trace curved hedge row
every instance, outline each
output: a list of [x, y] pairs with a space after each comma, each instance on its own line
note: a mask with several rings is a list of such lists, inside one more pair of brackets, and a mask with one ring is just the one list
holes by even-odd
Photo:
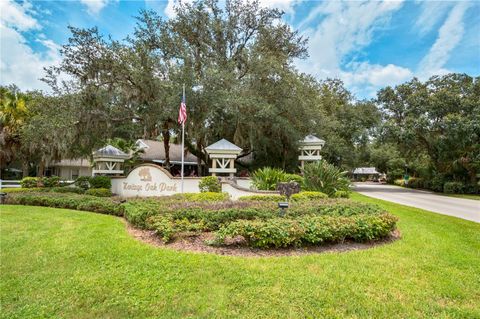
[[18, 192], [16, 193], [9, 193], [5, 200], [6, 204], [30, 205], [35, 206], [43, 206], [59, 208], [63, 208], [88, 211], [119, 216], [123, 216], [123, 208], [119, 202], [111, 198], [100, 198], [95, 196], [64, 193], [40, 192]]
[[397, 219], [375, 205], [355, 202], [345, 199], [327, 199], [292, 202], [285, 215], [281, 214], [275, 201], [240, 201], [220, 200], [220, 196], [226, 197], [221, 193], [215, 193], [216, 197], [206, 192], [201, 194], [142, 199], [132, 199], [122, 203], [114, 198], [106, 198], [75, 194], [44, 192], [9, 193], [6, 199], [7, 204], [33, 205], [82, 210], [114, 215], [123, 216], [135, 226], [154, 230], [166, 241], [183, 236], [194, 236], [204, 232], [215, 232], [215, 244], [226, 244], [229, 238], [241, 236], [248, 245], [261, 248], [296, 246], [303, 245], [316, 245], [328, 242], [333, 243], [345, 240], [363, 241], [376, 240], [386, 237], [394, 230]]

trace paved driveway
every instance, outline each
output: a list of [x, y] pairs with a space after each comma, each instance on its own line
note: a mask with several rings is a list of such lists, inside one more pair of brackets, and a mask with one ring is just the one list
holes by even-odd
[[367, 196], [392, 202], [423, 209], [441, 214], [453, 216], [464, 219], [474, 221], [480, 223], [480, 201], [474, 200], [457, 198], [439, 195], [430, 192], [410, 189], [389, 185], [385, 185], [373, 183], [355, 183], [355, 190], [362, 194]]

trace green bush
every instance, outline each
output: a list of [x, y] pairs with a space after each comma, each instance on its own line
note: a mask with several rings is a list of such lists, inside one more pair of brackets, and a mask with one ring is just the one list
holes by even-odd
[[176, 194], [171, 196], [176, 199], [181, 199], [187, 201], [204, 201], [211, 202], [228, 200], [230, 196], [228, 193], [205, 192], [201, 193], [190, 193]]
[[294, 201], [307, 201], [324, 199], [328, 198], [328, 195], [324, 193], [320, 192], [308, 191], [304, 191], [299, 193], [291, 195], [291, 200]]
[[45, 188], [46, 187], [50, 188], [53, 187], [58, 187], [60, 184], [60, 178], [57, 176], [53, 176], [49, 177], [43, 177], [41, 178], [41, 182]]
[[446, 182], [444, 185], [443, 191], [446, 193], [455, 194], [459, 194], [464, 192], [464, 184], [460, 182]]
[[405, 185], [405, 183], [404, 179], [397, 179], [394, 181], [394, 185], [404, 187]]
[[123, 210], [120, 204], [109, 198], [98, 198], [93, 196], [73, 194], [67, 194], [47, 192], [26, 192], [24, 193], [10, 193], [6, 198], [6, 203], [11, 204], [41, 206], [79, 210], [83, 210], [107, 214], [122, 216], [123, 214]]
[[425, 181], [423, 178], [413, 177], [408, 180], [408, 184], [404, 185], [410, 188], [419, 189], [424, 189], [425, 187]]
[[435, 174], [431, 180], [431, 187], [430, 189], [436, 192], [443, 192], [444, 190], [445, 178], [444, 176], [440, 174]]
[[237, 199], [240, 201], [264, 201], [279, 202], [286, 201], [286, 196], [275, 194], [268, 194], [264, 195], [250, 195], [242, 196]]
[[370, 204], [356, 202], [346, 199], [325, 199], [321, 200], [297, 202], [292, 202], [290, 207], [287, 211], [286, 217], [296, 218], [298, 216], [304, 216], [308, 215], [315, 216], [322, 216], [326, 215], [331, 216], [350, 216], [366, 214], [373, 215], [377, 215], [385, 212], [379, 206]]
[[90, 176], [81, 176], [77, 178], [74, 183], [76, 186], [85, 190], [88, 190], [90, 187]]
[[288, 174], [288, 173], [284, 175], [284, 176], [283, 182], [296, 182], [300, 185], [303, 185], [304, 179], [302, 176], [295, 174]]
[[347, 172], [341, 170], [325, 161], [320, 161], [318, 162], [309, 163], [304, 166], [304, 189], [308, 191], [317, 191], [325, 193], [330, 197], [333, 197], [336, 191], [350, 191], [350, 180], [346, 176]]
[[85, 192], [85, 190], [79, 187], [66, 186], [64, 187], [54, 187], [51, 189], [50, 190], [51, 192], [62, 193], [69, 193], [84, 194]]
[[242, 218], [265, 217], [266, 215], [273, 216], [277, 214], [276, 205], [266, 202], [217, 201], [213, 202], [203, 201], [183, 201], [172, 196], [166, 196], [166, 197], [130, 200], [123, 204], [125, 215], [128, 221], [135, 225], [143, 228], [148, 227], [147, 219], [153, 216], [173, 216], [177, 219], [186, 219], [197, 222], [200, 219], [204, 219], [210, 223], [217, 224], [233, 218]]
[[94, 177], [89, 177], [89, 180], [90, 188], [97, 189], [101, 188], [106, 189], [111, 189], [111, 181], [110, 177], [106, 176], [92, 176]]
[[41, 186], [40, 179], [36, 177], [24, 177], [20, 182], [22, 188], [36, 188]]
[[346, 191], [337, 191], [335, 192], [333, 197], [336, 198], [349, 198], [350, 196], [350, 192]]
[[160, 214], [161, 208], [163, 207], [161, 199], [153, 198], [147, 198], [145, 199], [138, 199], [130, 200], [122, 204], [122, 207], [124, 211], [125, 217], [129, 222], [138, 227], [143, 228], [147, 228], [146, 221], [150, 216]]
[[216, 176], [205, 176], [207, 177], [202, 177], [200, 183], [199, 181], [199, 186], [200, 192], [210, 192], [221, 193], [222, 189], [222, 188], [221, 184]]
[[480, 192], [480, 180], [478, 185], [472, 184], [468, 184], [464, 185], [464, 193], [467, 194], [479, 194]]
[[9, 194], [10, 193], [16, 193], [33, 192], [40, 192], [47, 191], [50, 189], [44, 188], [35, 187], [33, 188], [24, 188], [18, 187], [20, 188], [2, 188], [1, 192]]
[[256, 170], [252, 175], [251, 180], [252, 178], [252, 184], [256, 189], [261, 190], [276, 190], [276, 185], [280, 182], [284, 182], [287, 174], [283, 170], [275, 168], [266, 167]]
[[93, 188], [86, 191], [85, 194], [88, 195], [99, 197], [111, 197], [112, 195], [112, 193], [110, 189], [104, 188]]
[[[161, 198], [132, 200], [123, 204], [125, 216], [129, 222], [139, 227], [155, 230], [158, 235], [165, 241], [181, 236], [194, 236], [206, 231], [215, 231], [234, 222], [242, 220], [256, 220], [263, 221], [278, 218], [279, 212], [276, 202], [260, 201], [229, 201], [207, 202], [195, 202], [183, 201], [171, 196]], [[386, 213], [376, 205], [354, 202], [343, 199], [323, 199], [317, 201], [307, 202], [292, 202], [284, 218], [288, 220], [295, 220], [309, 217], [328, 216], [338, 218], [366, 215], [376, 216]]]
[[248, 245], [259, 248], [284, 247], [295, 246], [316, 245], [324, 243], [335, 243], [350, 240], [361, 242], [377, 240], [387, 237], [396, 227], [397, 218], [387, 213], [379, 215], [360, 215], [349, 217], [315, 216], [307, 216], [296, 219], [276, 218], [265, 220], [241, 220], [228, 224], [216, 232], [216, 238], [215, 242], [219, 244], [224, 244], [226, 239], [240, 236], [244, 238]]

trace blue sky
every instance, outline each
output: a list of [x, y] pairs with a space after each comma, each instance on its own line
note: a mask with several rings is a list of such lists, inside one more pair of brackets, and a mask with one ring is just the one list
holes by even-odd
[[[480, 1], [328, 1], [276, 0], [261, 0], [262, 5], [279, 8], [285, 11], [284, 21], [309, 38], [309, 59], [294, 62], [300, 71], [312, 74], [319, 79], [340, 78], [358, 98], [373, 98], [377, 90], [387, 85], [395, 85], [409, 80], [415, 76], [423, 80], [435, 74], [444, 74], [450, 72], [460, 72], [475, 76], [480, 76]], [[44, 1], [24, 1], [0, 0], [0, 36], [1, 40], [0, 63], [0, 85], [16, 83], [22, 89], [49, 89], [40, 79], [43, 75], [43, 68], [58, 63], [61, 59], [58, 49], [67, 41], [69, 34], [67, 26], [84, 27], [98, 26], [101, 32], [116, 39], [123, 39], [132, 32], [135, 24], [135, 17], [140, 9], [154, 9], [167, 18], [174, 16], [175, 0], [156, 1], [150, 0], [123, 1], [118, 0]]]

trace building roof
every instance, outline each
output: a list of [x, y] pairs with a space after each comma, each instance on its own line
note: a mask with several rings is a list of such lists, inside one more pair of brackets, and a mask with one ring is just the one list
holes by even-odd
[[353, 174], [357, 174], [362, 175], [360, 174], [369, 175], [379, 174], [381, 173], [377, 172], [375, 167], [362, 167], [358, 168], [355, 168], [353, 172]]
[[87, 168], [91, 167], [91, 164], [89, 160], [87, 159], [84, 158], [80, 159], [63, 159], [59, 161], [52, 163], [51, 166], [60, 167], [87, 167]]
[[314, 135], [310, 135], [312, 134], [308, 135], [301, 141], [299, 141], [303, 144], [325, 144], [325, 142], [324, 140], [319, 138]]
[[[166, 158], [165, 154], [165, 150], [163, 141], [149, 140], [144, 139], [140, 139], [135, 143], [139, 148], [143, 150], [143, 153], [140, 153], [140, 158], [145, 161], [150, 161], [159, 163], [163, 163]], [[170, 161], [172, 164], [181, 163], [181, 157], [182, 153], [180, 144], [174, 144], [170, 143], [169, 156], [170, 154]], [[184, 163], [193, 165], [197, 163], [197, 157], [189, 152], [187, 151], [184, 155]]]
[[124, 158], [129, 158], [129, 155], [117, 148], [111, 145], [108, 145], [94, 152], [93, 155], [95, 157], [105, 157]]
[[241, 148], [225, 139], [222, 139], [206, 147], [205, 149], [207, 152], [212, 151], [221, 151], [236, 152], [240, 153], [242, 150]]

